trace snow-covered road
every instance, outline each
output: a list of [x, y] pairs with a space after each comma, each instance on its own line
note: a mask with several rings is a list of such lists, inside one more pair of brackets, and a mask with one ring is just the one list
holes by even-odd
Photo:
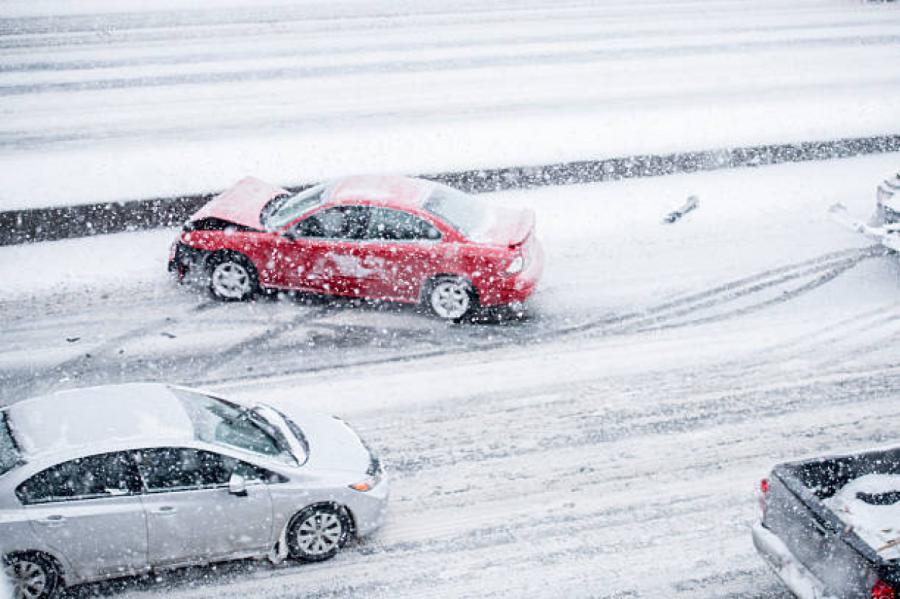
[[[449, 327], [410, 310], [286, 300], [224, 306], [169, 282], [163, 267], [171, 232], [137, 233], [0, 249], [4, 343], [0, 351], [3, 403], [44, 390], [101, 381], [159, 379], [206, 385], [236, 397], [311, 407], [345, 416], [382, 453], [395, 485], [389, 519], [381, 533], [325, 564], [273, 566], [241, 563], [163, 574], [160, 578], [86, 587], [72, 596], [98, 592], [123, 597], [313, 596], [403, 596], [787, 597], [752, 550], [748, 527], [755, 515], [757, 481], [775, 461], [896, 441], [900, 387], [900, 263], [829, 221], [826, 207], [840, 200], [856, 215], [871, 211], [873, 184], [896, 166], [898, 155], [873, 157], [479, 196], [488, 201], [530, 206], [538, 212], [538, 230], [547, 250], [547, 275], [527, 321]], [[675, 225], [660, 224], [661, 215], [691, 192], [700, 196], [700, 208]]]
[[900, 5], [849, 0], [583, 1], [426, 1], [389, 4], [354, 1], [199, 2], [186, 9], [182, 3], [97, 0], [86, 2], [6, 0], [0, 26], [0, 209], [115, 201], [217, 190], [250, 173], [283, 185], [366, 171], [418, 173], [771, 143], [895, 133], [900, 112]]
[[[896, 442], [900, 419], [900, 260], [830, 222], [826, 208], [837, 201], [862, 218], [872, 211], [875, 184], [900, 166], [900, 154], [478, 195], [482, 201], [534, 208], [547, 257], [545, 277], [525, 317], [451, 327], [409, 308], [307, 298], [272, 298], [246, 304], [220, 304], [168, 280], [164, 267], [173, 229], [0, 248], [0, 406], [52, 389], [118, 381], [165, 380], [209, 387], [232, 396], [330, 412], [350, 420], [382, 455], [394, 482], [389, 518], [381, 532], [321, 565], [234, 563], [71, 589], [67, 596], [164, 597], [634, 597], [786, 599], [787, 594], [755, 554], [749, 537], [758, 480], [775, 461]], [[0, 14], [0, 210], [148, 198], [220, 189], [249, 173], [284, 185], [362, 171], [422, 173], [805, 140], [895, 134], [900, 118], [900, 4], [843, 0], [532, 0], [379, 2], [349, 0], [183, 0], [3, 0]], [[672, 226], [660, 219], [694, 193], [700, 207]]]

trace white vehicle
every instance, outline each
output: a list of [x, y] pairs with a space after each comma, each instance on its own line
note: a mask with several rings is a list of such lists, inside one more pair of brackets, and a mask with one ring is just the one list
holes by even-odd
[[65, 391], [20, 402], [0, 411], [0, 552], [19, 599], [43, 599], [64, 586], [166, 568], [249, 557], [292, 558], [304, 561], [321, 561], [334, 556], [351, 537], [369, 534], [383, 523], [389, 488], [380, 463], [351, 428], [335, 417], [293, 412], [289, 417], [268, 406], [245, 407], [196, 390], [160, 384], [126, 384]]
[[847, 216], [845, 207], [841, 204], [835, 204], [830, 209], [836, 220], [841, 224], [879, 242], [887, 248], [896, 252], [900, 252], [900, 171], [892, 177], [886, 178], [876, 189], [876, 211], [868, 223], [852, 219]]
[[885, 179], [878, 187], [876, 193], [876, 212], [873, 224], [880, 226], [892, 225], [896, 225], [900, 226], [900, 171], [892, 177]]

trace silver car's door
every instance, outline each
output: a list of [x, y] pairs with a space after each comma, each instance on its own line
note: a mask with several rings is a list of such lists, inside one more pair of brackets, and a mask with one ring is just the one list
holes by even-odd
[[36, 535], [69, 560], [81, 580], [141, 571], [147, 567], [147, 532], [145, 516], [140, 496], [141, 487], [133, 456], [127, 452], [114, 452], [68, 461], [39, 472], [17, 487], [16, 494], [24, 505]]
[[[190, 448], [159, 448], [139, 451], [139, 468], [145, 487], [143, 500], [148, 522], [149, 558], [151, 566], [167, 566], [218, 560], [267, 552], [274, 543], [272, 528], [272, 507], [268, 488], [261, 479], [262, 473], [253, 466], [221, 454]], [[247, 480], [246, 493], [238, 495], [229, 492], [228, 481], [235, 471]]]

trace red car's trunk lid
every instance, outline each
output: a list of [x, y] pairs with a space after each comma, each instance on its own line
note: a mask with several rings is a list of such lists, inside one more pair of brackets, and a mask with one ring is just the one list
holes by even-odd
[[205, 218], [215, 218], [257, 229], [262, 229], [263, 225], [260, 220], [260, 214], [264, 206], [276, 196], [288, 194], [287, 190], [270, 184], [252, 177], [247, 177], [214, 198], [190, 217], [189, 222], [198, 221]]
[[528, 209], [492, 208], [492, 223], [478, 237], [480, 241], [490, 244], [515, 247], [524, 243], [533, 231], [535, 224], [535, 213]]

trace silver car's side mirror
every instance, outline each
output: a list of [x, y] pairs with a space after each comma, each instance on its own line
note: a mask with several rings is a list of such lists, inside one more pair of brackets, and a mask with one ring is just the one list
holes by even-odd
[[238, 496], [247, 496], [246, 483], [246, 479], [242, 476], [236, 473], [232, 473], [228, 483], [228, 489], [230, 494]]

